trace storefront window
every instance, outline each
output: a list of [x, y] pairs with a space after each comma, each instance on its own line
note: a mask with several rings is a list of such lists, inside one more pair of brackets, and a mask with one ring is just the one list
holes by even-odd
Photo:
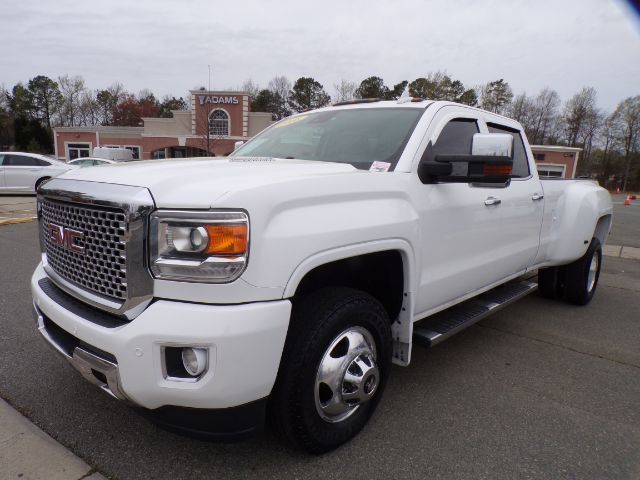
[[140, 153], [140, 146], [126, 146], [123, 148], [125, 148], [132, 151], [133, 159], [134, 160], [138, 160], [141, 158]]
[[223, 110], [218, 109], [211, 112], [209, 119], [209, 132], [211, 135], [222, 136], [229, 136], [229, 117], [227, 113]]
[[68, 161], [84, 157], [89, 157], [91, 153], [91, 143], [72, 143], [67, 145], [67, 153], [68, 151], [67, 159]]

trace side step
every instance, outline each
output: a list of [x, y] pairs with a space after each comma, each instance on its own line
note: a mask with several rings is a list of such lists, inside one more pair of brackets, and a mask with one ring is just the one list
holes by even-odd
[[413, 340], [429, 347], [434, 346], [462, 330], [472, 325], [498, 310], [510, 304], [535, 291], [538, 287], [537, 283], [526, 280], [517, 280], [498, 287], [418, 322], [414, 323], [413, 334]]

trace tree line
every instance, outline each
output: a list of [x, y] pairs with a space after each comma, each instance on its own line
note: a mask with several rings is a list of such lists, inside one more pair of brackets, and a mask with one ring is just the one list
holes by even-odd
[[[263, 89], [249, 78], [240, 88], [226, 89], [249, 92], [251, 99], [251, 110], [271, 113], [274, 120], [282, 119], [294, 113], [321, 107], [332, 103], [365, 98], [398, 99], [406, 91], [410, 96], [436, 100], [448, 100], [480, 108], [513, 118], [522, 124], [531, 144], [565, 145], [584, 149], [577, 173], [597, 178], [608, 188], [640, 188], [640, 95], [622, 100], [613, 111], [608, 112], [597, 106], [597, 91], [591, 87], [585, 87], [563, 102], [556, 90], [546, 87], [536, 94], [521, 93], [515, 96], [507, 80], [499, 79], [475, 86], [468, 86], [444, 72], [436, 71], [415, 79], [387, 86], [381, 77], [371, 75], [358, 83], [344, 79], [333, 85], [333, 95], [329, 94], [321, 83], [311, 77], [301, 77], [292, 83], [286, 76], [274, 76]], [[0, 86], [0, 148], [45, 152], [53, 151], [52, 128], [56, 126], [91, 126], [96, 125], [139, 126], [143, 117], [171, 117], [171, 110], [188, 109], [189, 97], [165, 96], [159, 100], [149, 89], [133, 94], [118, 83], [104, 89], [88, 89], [82, 77], [65, 75], [54, 80], [40, 74], [24, 84], [19, 82], [10, 90]]]

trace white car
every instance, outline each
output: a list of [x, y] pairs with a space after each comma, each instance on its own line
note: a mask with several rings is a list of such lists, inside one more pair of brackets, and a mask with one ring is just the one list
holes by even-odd
[[118, 163], [117, 161], [102, 158], [88, 157], [84, 157], [73, 160], [68, 163], [70, 165], [75, 165], [81, 167], [96, 166], [110, 164]]
[[0, 152], [0, 193], [34, 193], [42, 182], [77, 167], [71, 166], [65, 163], [43, 155], [27, 153], [13, 152]]

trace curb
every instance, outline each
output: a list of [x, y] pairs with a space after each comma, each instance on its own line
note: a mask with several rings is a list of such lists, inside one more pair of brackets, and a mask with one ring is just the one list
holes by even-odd
[[31, 222], [37, 219], [36, 215], [31, 217], [12, 218], [1, 220], [0, 221], [0, 226], [3, 225], [7, 225], [25, 223]]
[[31, 421], [16, 410], [7, 402], [0, 398], [0, 423], [3, 427], [0, 431], [0, 462], [1, 467], [0, 478], [5, 479], [23, 478], [37, 480], [78, 480], [82, 479], [107, 480], [102, 475], [35, 425]]
[[614, 245], [605, 245], [603, 248], [603, 255], [607, 256], [616, 257], [627, 259], [640, 260], [640, 248], [634, 247]]

